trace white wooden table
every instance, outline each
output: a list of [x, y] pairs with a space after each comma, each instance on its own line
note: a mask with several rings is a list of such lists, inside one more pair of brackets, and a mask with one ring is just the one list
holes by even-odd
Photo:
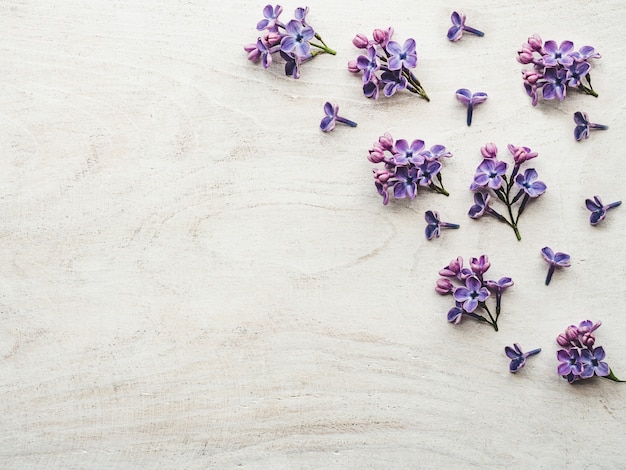
[[[626, 4], [619, 0], [601, 2], [462, 0], [455, 2], [311, 2], [308, 20], [338, 54], [320, 56], [304, 65], [300, 80], [284, 77], [280, 61], [267, 71], [247, 61], [242, 45], [255, 41], [263, 3], [240, 0], [226, 2], [168, 1], [1, 0], [0, 5], [0, 207], [0, 468], [182, 468], [621, 468], [625, 463], [626, 386], [597, 378], [573, 387], [556, 375], [556, 337], [567, 325], [587, 319], [604, 322], [597, 336], [615, 373], [626, 377], [626, 328], [623, 298], [626, 212], [619, 207], [599, 226], [591, 228], [583, 200], [597, 193], [607, 202], [624, 198], [624, 161]], [[468, 187], [485, 143], [527, 145], [541, 154], [534, 165], [549, 189], [522, 217], [522, 242], [494, 219], [474, 221], [466, 216], [473, 199]], [[592, 45], [604, 55], [591, 70], [598, 99], [577, 94], [532, 108], [522, 86], [515, 50], [535, 31], [545, 38]], [[423, 191], [414, 201], [393, 201], [385, 208], [373, 185], [367, 149], [386, 130], [395, 137], [444, 144], [455, 153], [442, 170], [450, 198]], [[374, 103], [362, 96], [359, 78], [347, 72], [346, 63], [360, 54], [350, 41], [355, 34], [393, 25], [399, 42], [414, 36], [420, 61], [416, 71], [432, 102], [404, 93]], [[438, 270], [454, 258], [489, 254], [495, 276], [511, 275], [516, 285], [505, 294], [499, 333], [468, 319], [457, 327], [445, 321], [450, 300], [433, 292]], [[572, 254], [572, 268], [556, 273], [549, 287], [543, 285], [546, 269], [539, 250], [546, 245]], [[453, 92], [462, 87], [490, 94], [469, 128]], [[467, 13], [469, 23], [487, 34], [450, 43], [445, 36], [453, 9]], [[462, 227], [430, 242], [424, 239], [424, 212], [431, 208]], [[358, 122], [358, 128], [339, 127], [327, 135], [318, 129], [325, 100], [339, 104], [341, 114]], [[579, 109], [612, 129], [575, 143], [572, 114]], [[526, 349], [544, 348], [518, 375], [510, 374], [503, 348], [516, 342]], [[286, 18], [301, 3], [283, 4]]]

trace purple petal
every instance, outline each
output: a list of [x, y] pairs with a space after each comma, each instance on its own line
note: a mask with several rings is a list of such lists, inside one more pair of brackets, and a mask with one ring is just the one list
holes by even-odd
[[336, 120], [332, 117], [326, 116], [321, 120], [320, 127], [322, 131], [327, 132], [331, 131], [335, 128], [336, 122]]
[[480, 291], [478, 290], [481, 289], [482, 285], [481, 281], [476, 277], [472, 276], [467, 279], [466, 284], [468, 289], [474, 292]]
[[429, 224], [426, 226], [425, 233], [427, 240], [431, 240], [433, 237], [438, 238], [440, 234], [440, 228], [438, 224]]
[[506, 346], [505, 349], [505, 354], [511, 359], [515, 359], [519, 357], [519, 355], [514, 349], [509, 346]]
[[462, 27], [458, 25], [452, 25], [454, 26], [450, 27], [447, 33], [447, 38], [451, 41], [455, 42], [462, 38], [463, 32]]
[[589, 134], [589, 130], [587, 126], [588, 125], [579, 125], [575, 127], [574, 132], [575, 140], [580, 141], [580, 140], [588, 138]]
[[464, 21], [465, 18], [457, 12], [455, 10], [451, 15], [451, 20], [454, 25], [461, 26], [463, 25]]
[[465, 287], [461, 287], [463, 286], [457, 288], [454, 292], [453, 296], [457, 302], [462, 302], [470, 298], [470, 291]]
[[439, 224], [440, 220], [439, 218], [439, 214], [435, 211], [428, 210], [425, 214], [425, 219], [428, 224]]
[[467, 300], [466, 300], [463, 305], [464, 310], [470, 313], [474, 312], [478, 306], [479, 301], [475, 298], [471, 298]]
[[488, 96], [487, 93], [481, 92], [477, 92], [472, 95], [472, 101], [475, 105], [478, 104], [482, 103], [487, 100]]
[[468, 104], [470, 103], [472, 95], [470, 90], [463, 88], [462, 89], [458, 89], [456, 92], [456, 96], [458, 100], [467, 105]]
[[398, 42], [394, 41], [389, 41], [388, 45], [387, 43], [387, 51], [393, 55], [399, 55], [403, 52], [402, 48]]
[[462, 318], [462, 316], [463, 310], [458, 307], [454, 307], [448, 311], [447, 317], [448, 321], [457, 324], [459, 324]]
[[553, 250], [549, 247], [545, 246], [541, 251], [545, 259], [550, 262], [554, 260], [554, 254]]
[[570, 255], [564, 253], [558, 252], [554, 255], [554, 260], [557, 265], [564, 267], [569, 267], [570, 265]]
[[329, 117], [333, 117], [335, 116], [337, 111], [335, 106], [333, 106], [330, 102], [326, 102], [324, 106], [324, 110], [325, 114]]

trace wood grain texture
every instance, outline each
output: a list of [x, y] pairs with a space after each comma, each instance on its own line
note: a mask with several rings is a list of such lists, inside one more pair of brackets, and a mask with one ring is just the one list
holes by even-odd
[[[615, 372], [626, 376], [626, 325], [622, 317], [626, 216], [619, 207], [599, 227], [590, 227], [583, 200], [598, 193], [607, 202], [624, 198], [622, 145], [626, 115], [624, 56], [626, 5], [619, 0], [599, 3], [524, 1], [390, 2], [384, 5], [320, 0], [310, 5], [309, 21], [339, 54], [320, 56], [304, 65], [301, 80], [285, 78], [279, 60], [268, 71], [247, 61], [242, 44], [254, 42], [263, 4], [249, 1], [64, 1], [0, 0], [0, 208], [0, 468], [290, 468], [620, 468], [625, 460], [626, 386], [600, 380], [571, 387], [556, 375], [555, 336], [568, 325], [588, 318], [604, 322], [597, 335]], [[479, 159], [479, 147], [492, 140], [504, 151], [507, 144], [526, 145], [541, 153], [534, 165], [550, 189], [523, 217], [521, 242], [495, 220], [472, 221], [466, 215], [473, 198], [467, 188]], [[543, 37], [594, 45], [604, 56], [592, 68], [597, 99], [572, 93], [565, 101], [532, 107], [523, 90], [514, 51], [535, 31]], [[396, 137], [445, 144], [454, 154], [443, 169], [450, 198], [425, 192], [412, 202], [395, 201], [384, 208], [372, 184], [367, 149], [386, 130]], [[420, 62], [416, 72], [433, 101], [429, 103], [406, 94], [373, 103], [362, 96], [359, 79], [346, 71], [346, 62], [359, 54], [350, 41], [354, 34], [392, 25], [399, 40], [415, 37]], [[507, 293], [498, 334], [469, 320], [456, 328], [444, 320], [450, 301], [433, 292], [438, 270], [456, 256], [475, 256], [489, 254], [494, 276], [510, 275], [517, 284]], [[549, 288], [543, 285], [546, 267], [538, 251], [546, 244], [572, 255], [573, 267], [556, 274]], [[444, 39], [452, 9], [466, 12], [470, 24], [487, 32], [484, 38], [468, 37], [454, 44]], [[508, 374], [503, 347], [514, 342], [544, 349], [517, 375]], [[490, 93], [468, 129], [453, 92], [461, 86]], [[574, 142], [572, 113], [580, 109], [611, 129], [581, 143]], [[428, 243], [424, 238], [423, 212], [431, 208], [462, 227]], [[324, 134], [317, 128], [327, 99], [360, 125]], [[283, 4], [287, 17], [299, 3]]]

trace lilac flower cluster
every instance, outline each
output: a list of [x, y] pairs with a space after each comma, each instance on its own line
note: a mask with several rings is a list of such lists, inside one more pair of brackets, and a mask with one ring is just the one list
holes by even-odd
[[390, 27], [385, 30], [376, 28], [373, 32], [373, 39], [368, 39], [364, 34], [358, 34], [353, 38], [353, 43], [356, 47], [365, 51], [365, 55], [360, 55], [354, 60], [348, 61], [348, 70], [353, 73], [362, 73], [363, 93], [367, 98], [378, 99], [381, 89], [385, 96], [391, 97], [398, 91], [405, 89], [418, 95], [428, 101], [430, 100], [424, 89], [412, 71], [417, 65], [418, 59], [415, 39], [409, 38], [402, 44], [392, 40], [394, 29]]
[[260, 61], [265, 69], [269, 68], [273, 60], [272, 55], [278, 52], [285, 61], [285, 74], [297, 79], [300, 75], [300, 68], [301, 64], [324, 52], [335, 55], [336, 51], [328, 47], [319, 35], [305, 19], [310, 9], [300, 7], [296, 9], [294, 14], [295, 18], [284, 24], [279, 19], [283, 9], [280, 5], [273, 6], [269, 4], [263, 8], [263, 18], [257, 24], [256, 29], [265, 32], [256, 42], [243, 46], [248, 55], [248, 59], [256, 63]]
[[556, 342], [563, 348], [556, 353], [559, 363], [557, 371], [559, 375], [567, 379], [571, 383], [596, 376], [603, 377], [619, 382], [623, 382], [614, 375], [608, 364], [604, 361], [606, 354], [602, 346], [596, 346], [594, 331], [601, 326], [601, 322], [594, 323], [589, 320], [584, 320], [577, 326], [571, 325], [561, 334], [556, 338]]
[[[518, 240], [522, 240], [518, 227], [519, 218], [524, 211], [529, 201], [538, 197], [546, 191], [546, 185], [541, 181], [537, 181], [538, 175], [534, 168], [529, 168], [520, 174], [521, 166], [527, 161], [538, 156], [538, 152], [533, 152], [528, 147], [508, 145], [508, 149], [514, 160], [514, 165], [510, 175], [506, 175], [508, 164], [497, 159], [497, 148], [495, 144], [489, 143], [481, 149], [483, 160], [476, 170], [470, 190], [474, 192], [474, 204], [469, 211], [469, 217], [476, 219], [486, 214], [491, 215], [512, 228]], [[507, 214], [503, 215], [491, 208], [492, 194], [507, 207]], [[519, 202], [517, 213], [514, 215], [513, 206]], [[518, 191], [513, 191], [516, 186]]]
[[[469, 267], [463, 267], [463, 258], [459, 256], [438, 272], [441, 277], [437, 282], [435, 289], [441, 295], [453, 295], [455, 304], [448, 312], [447, 317], [449, 322], [459, 324], [464, 315], [489, 324], [498, 332], [497, 320], [501, 312], [501, 300], [502, 294], [506, 289], [514, 284], [510, 277], [502, 277], [498, 281], [485, 279], [484, 275], [491, 265], [486, 254], [477, 258], [471, 258]], [[486, 302], [493, 295], [495, 299], [495, 315], [491, 311]], [[488, 316], [478, 313], [482, 311]]]
[[543, 99], [548, 100], [556, 99], [562, 100], [566, 97], [567, 87], [576, 88], [585, 93], [597, 97], [597, 93], [592, 89], [589, 71], [591, 66], [589, 60], [602, 57], [592, 46], [584, 46], [578, 50], [574, 50], [574, 42], [567, 40], [558, 45], [554, 40], [549, 40], [544, 43], [538, 34], [533, 34], [518, 52], [517, 61], [525, 65], [532, 65], [533, 69], [527, 69], [522, 71], [524, 86], [528, 95], [532, 98], [532, 105], [536, 107], [539, 97], [539, 89]]
[[440, 170], [442, 166], [440, 159], [452, 157], [452, 153], [447, 150], [444, 145], [434, 145], [430, 149], [426, 149], [424, 141], [416, 139], [410, 143], [404, 139], [394, 140], [389, 133], [385, 133], [373, 144], [373, 148], [369, 150], [368, 160], [375, 164], [384, 164], [383, 168], [375, 167], [373, 171], [376, 187], [383, 200], [384, 205], [388, 204], [391, 193], [396, 198], [404, 198], [415, 199], [420, 186], [427, 187], [436, 192], [448, 196], [449, 194], [443, 186]]

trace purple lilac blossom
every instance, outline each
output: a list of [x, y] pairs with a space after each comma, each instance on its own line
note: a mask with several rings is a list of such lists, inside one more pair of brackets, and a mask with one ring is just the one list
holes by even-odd
[[602, 362], [606, 355], [602, 346], [592, 349], [583, 349], [580, 354], [580, 362], [582, 366], [582, 371], [580, 375], [582, 379], [590, 378], [595, 375], [600, 376], [608, 376], [610, 372], [609, 366], [606, 362]]
[[554, 67], [559, 64], [566, 67], [571, 65], [573, 62], [571, 55], [574, 45], [572, 41], [563, 41], [558, 47], [555, 41], [550, 40], [545, 42], [544, 47], [545, 53], [543, 57], [543, 64], [547, 67]]
[[491, 265], [488, 259], [487, 255], [482, 255], [478, 258], [474, 257], [470, 258], [470, 268], [474, 274], [476, 274], [481, 280], [483, 274], [488, 271]]
[[580, 358], [579, 351], [576, 349], [570, 349], [566, 350], [559, 350], [557, 353], [557, 358], [560, 363], [557, 369], [558, 374], [562, 376], [567, 376], [571, 374], [575, 376], [581, 374], [582, 370], [582, 365], [579, 360]]
[[547, 68], [544, 74], [545, 83], [542, 90], [542, 95], [544, 99], [549, 100], [556, 99], [563, 100], [566, 95], [567, 71], [563, 69]]
[[546, 191], [546, 185], [541, 181], [537, 181], [538, 175], [534, 168], [530, 168], [525, 171], [524, 174], [518, 174], [516, 178], [515, 177], [515, 182], [529, 197], [534, 198], [538, 197]]
[[398, 73], [393, 71], [386, 71], [381, 74], [381, 80], [383, 84], [383, 92], [385, 96], [389, 97], [393, 96], [396, 92], [407, 88], [408, 83], [406, 78]]
[[520, 165], [525, 162], [538, 156], [538, 152], [533, 152], [530, 148], [523, 146], [517, 147], [509, 143], [507, 147], [513, 157], [516, 165]]
[[470, 187], [470, 190], [474, 191], [480, 188], [488, 187], [492, 189], [498, 189], [502, 186], [503, 182], [502, 176], [506, 173], [507, 165], [505, 162], [498, 161], [495, 159], [484, 159], [481, 164], [477, 168], [473, 182]]
[[[425, 214], [425, 218], [427, 225], [425, 231], [426, 238], [430, 240], [433, 238], [439, 238], [440, 234], [442, 228], [447, 228], [458, 229], [460, 225], [451, 223], [443, 222], [440, 220], [438, 212], [429, 210]], [[444, 280], [446, 281], [452, 286], [449, 280]]]
[[363, 72], [363, 82], [367, 83], [371, 81], [374, 74], [380, 67], [380, 64], [378, 63], [376, 50], [373, 46], [367, 47], [367, 56], [361, 55], [357, 58], [357, 68]]
[[278, 31], [278, 27], [283, 25], [278, 22], [278, 18], [283, 10], [281, 6], [277, 4], [274, 8], [270, 3], [264, 7], [263, 12], [264, 19], [259, 21], [256, 26], [257, 30], [262, 30], [266, 29], [270, 31]]
[[415, 167], [419, 170], [419, 184], [422, 186], [428, 186], [432, 184], [432, 178], [438, 174], [441, 168], [442, 164], [438, 161], [428, 161], [424, 160], [422, 164]]
[[549, 268], [547, 276], [545, 281], [545, 285], [549, 285], [551, 279], [556, 267], [562, 268], [566, 268], [571, 266], [570, 259], [570, 255], [560, 252], [554, 252], [550, 247], [546, 246], [541, 250], [544, 260], [549, 264]]
[[590, 199], [586, 199], [585, 202], [587, 209], [591, 211], [590, 217], [590, 221], [591, 225], [596, 225], [600, 222], [605, 219], [608, 210], [617, 206], [621, 205], [621, 201], [616, 201], [605, 206], [599, 196], [594, 196], [593, 200]]
[[481, 302], [484, 302], [490, 295], [489, 291], [475, 275], [469, 276], [466, 281], [466, 285], [457, 288], [454, 293], [455, 300], [462, 303], [464, 311], [470, 313], [474, 312]]
[[424, 157], [427, 161], [431, 161], [438, 160], [441, 158], [450, 158], [452, 155], [452, 153], [446, 149], [446, 147], [442, 145], [433, 145], [429, 150], [425, 150], [419, 153], [420, 156]]
[[302, 59], [308, 56], [310, 52], [310, 45], [309, 40], [315, 36], [314, 30], [309, 26], [304, 26], [299, 20], [292, 20], [287, 23], [282, 41], [281, 42], [281, 50], [286, 53], [292, 53], [297, 57]]
[[507, 346], [505, 348], [505, 353], [511, 360], [509, 368], [511, 373], [515, 373], [524, 367], [527, 358], [533, 355], [537, 354], [542, 350], [539, 348], [535, 349], [528, 352], [524, 353], [518, 343], [514, 343], [513, 347]]
[[398, 167], [395, 173], [395, 183], [393, 187], [395, 198], [405, 198], [414, 199], [417, 193], [418, 183], [418, 171], [416, 168]]
[[574, 113], [574, 121], [576, 124], [574, 131], [575, 140], [579, 141], [583, 139], [587, 139], [591, 130], [607, 130], [608, 126], [589, 122], [587, 113], [578, 111]]
[[451, 20], [453, 25], [450, 27], [447, 33], [447, 38], [451, 41], [455, 42], [461, 39], [464, 31], [469, 32], [476, 35], [480, 37], [484, 36], [483, 32], [471, 27], [465, 25], [466, 17], [464, 14], [460, 14], [455, 11], [451, 15]]
[[415, 157], [419, 155], [419, 153], [424, 147], [424, 141], [419, 139], [413, 140], [411, 144], [408, 144], [407, 140], [403, 139], [399, 139], [395, 144], [394, 163], [397, 165], [402, 165], [406, 164]]
[[486, 101], [488, 97], [487, 93], [481, 92], [472, 93], [470, 90], [463, 88], [456, 90], [456, 95], [457, 99], [467, 107], [467, 117], [466, 122], [468, 126], [471, 126], [474, 107]]
[[489, 202], [491, 197], [489, 194], [479, 191], [474, 193], [474, 205], [472, 205], [469, 211], [469, 217], [476, 219], [482, 217], [489, 208]]
[[411, 38], [408, 38], [401, 47], [396, 41], [389, 41], [387, 45], [387, 51], [391, 54], [388, 58], [387, 65], [390, 70], [412, 69], [416, 67], [418, 58], [417, 57], [415, 40]]
[[580, 84], [582, 79], [588, 74], [590, 68], [590, 64], [586, 62], [575, 62], [567, 68], [567, 85], [571, 87], [576, 87]]

